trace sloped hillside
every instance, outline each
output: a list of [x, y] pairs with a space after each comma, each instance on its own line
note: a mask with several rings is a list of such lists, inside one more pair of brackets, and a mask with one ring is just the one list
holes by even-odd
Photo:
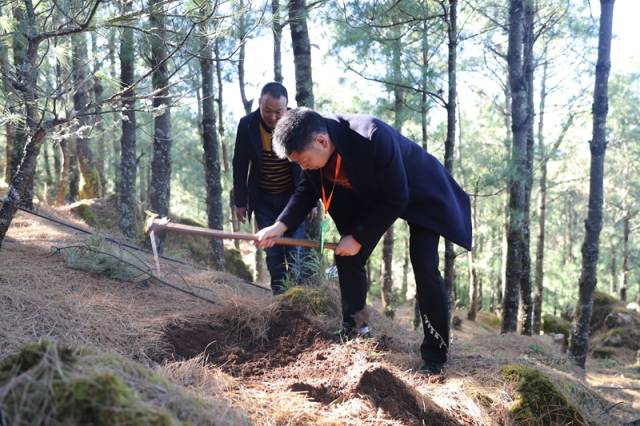
[[[338, 294], [334, 286], [310, 289], [296, 288], [278, 297], [233, 275], [165, 260], [161, 262], [161, 281], [153, 277], [149, 255], [139, 252], [127, 252], [147, 274], [123, 281], [68, 267], [62, 247], [85, 246], [88, 236], [19, 212], [0, 253], [0, 359], [0, 411], [6, 420], [15, 410], [16, 383], [44, 383], [59, 373], [91, 389], [107, 382], [136, 400], [131, 402], [112, 392], [109, 406], [135, 407], [142, 417], [149, 407], [161, 406], [164, 417], [154, 419], [155, 424], [292, 424], [441, 424], [464, 425], [531, 424], [624, 424], [640, 417], [640, 375], [632, 360], [590, 359], [586, 375], [572, 366], [549, 336], [498, 335], [494, 320], [483, 314], [475, 324], [465, 320], [453, 334], [451, 358], [444, 376], [428, 377], [414, 371], [419, 363], [417, 334], [410, 326], [410, 307], [402, 307], [395, 322], [370, 309], [373, 338], [342, 341], [331, 332], [338, 326]], [[14, 424], [48, 424], [58, 406], [44, 403], [45, 399], [35, 396], [28, 405], [47, 413], [44, 417], [24, 417]], [[82, 419], [107, 419], [105, 424], [128, 424], [116, 416], [104, 416], [104, 407], [81, 406]], [[174, 412], [167, 400], [159, 397], [162, 392], [175, 392], [190, 400], [189, 413]], [[47, 340], [35, 361], [24, 363], [16, 355], [30, 343]], [[66, 347], [79, 362], [57, 362], [50, 348]], [[41, 208], [41, 212], [86, 227], [68, 211]], [[131, 369], [150, 372], [140, 373], [132, 380]], [[59, 385], [42, 387], [69, 392]]]

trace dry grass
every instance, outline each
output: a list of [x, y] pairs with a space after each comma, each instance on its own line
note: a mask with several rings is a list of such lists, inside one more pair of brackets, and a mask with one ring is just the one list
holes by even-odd
[[[294, 323], [320, 335], [320, 340], [299, 343], [307, 345], [281, 363], [263, 363], [259, 357], [279, 357], [277, 350], [295, 336], [277, 335], [282, 344], [257, 350], [271, 339], [274, 321], [286, 309], [285, 298], [273, 298], [266, 292], [252, 287], [230, 275], [162, 261], [163, 278], [215, 301], [215, 306], [152, 282], [136, 284], [118, 281], [66, 268], [61, 256], [51, 256], [51, 247], [78, 244], [84, 237], [20, 213], [16, 218], [0, 253], [0, 357], [13, 352], [23, 343], [48, 337], [113, 351], [153, 367], [190, 393], [212, 404], [228, 400], [233, 408], [245, 412], [253, 424], [262, 425], [351, 424], [391, 425], [414, 424], [412, 420], [391, 415], [377, 397], [360, 393], [362, 376], [368, 371], [382, 369], [413, 391], [432, 401], [444, 410], [453, 424], [488, 425], [509, 423], [508, 410], [515, 399], [514, 386], [499, 374], [505, 364], [519, 363], [538, 369], [548, 375], [594, 423], [613, 424], [639, 417], [637, 391], [601, 389], [601, 398], [586, 386], [584, 375], [570, 364], [557, 346], [544, 336], [529, 337], [497, 334], [489, 318], [480, 317], [477, 324], [464, 320], [460, 331], [454, 332], [446, 378], [430, 379], [414, 371], [419, 362], [419, 333], [410, 328], [412, 306], [406, 305], [399, 309], [396, 321], [391, 321], [374, 309], [369, 311], [369, 323], [377, 339], [342, 343], [323, 336], [337, 326], [339, 318], [295, 311], [295, 315], [312, 319]], [[178, 361], [166, 361], [158, 366], [153, 360], [167, 357], [171, 350], [165, 338], [165, 331], [172, 325], [208, 321], [212, 318], [224, 319], [230, 340], [247, 339], [244, 351], [256, 350], [250, 362], [271, 367], [250, 374], [202, 356]], [[610, 366], [601, 360], [590, 362], [586, 380], [597, 386], [639, 386], [640, 376], [629, 368], [623, 379], [614, 375], [619, 366]], [[49, 209], [45, 212], [70, 222], [66, 212]]]

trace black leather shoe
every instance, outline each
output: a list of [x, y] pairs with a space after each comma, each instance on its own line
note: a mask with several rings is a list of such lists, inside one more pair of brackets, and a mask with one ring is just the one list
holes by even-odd
[[428, 376], [435, 375], [439, 375], [443, 373], [444, 363], [442, 363], [431, 361], [426, 361], [424, 359], [419, 369], [419, 372]]

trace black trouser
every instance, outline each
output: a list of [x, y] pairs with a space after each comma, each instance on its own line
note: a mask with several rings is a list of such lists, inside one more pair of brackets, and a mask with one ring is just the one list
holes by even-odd
[[[294, 279], [298, 282], [304, 281], [305, 277], [303, 266], [305, 253], [303, 248], [276, 245], [265, 250], [267, 267], [270, 274], [272, 290], [276, 293], [283, 291], [283, 282], [287, 273], [292, 273]], [[278, 194], [271, 194], [263, 192], [254, 201], [253, 205], [256, 224], [259, 229], [272, 225], [275, 221], [286, 205], [290, 197], [290, 193]], [[304, 222], [295, 230], [289, 230], [283, 235], [286, 237], [303, 238], [305, 226]]]
[[[438, 248], [439, 236], [425, 228], [410, 223], [410, 255], [415, 277], [418, 301], [424, 330], [424, 338], [421, 348], [422, 358], [427, 361], [438, 362], [446, 362], [449, 339], [448, 300], [443, 280], [438, 268]], [[356, 256], [335, 256], [341, 292], [343, 321], [345, 326], [350, 327], [355, 325], [355, 316], [365, 307], [368, 285], [365, 266], [368, 258], [375, 246], [363, 246]], [[371, 204], [358, 199], [352, 191], [336, 188], [331, 208], [331, 215], [341, 235], [349, 235], [356, 225], [361, 212], [366, 210]]]

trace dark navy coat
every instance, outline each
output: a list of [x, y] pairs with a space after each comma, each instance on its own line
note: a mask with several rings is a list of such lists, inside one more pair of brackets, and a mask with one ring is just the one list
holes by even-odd
[[[262, 178], [263, 162], [263, 152], [259, 129], [260, 119], [260, 111], [256, 110], [241, 119], [238, 125], [235, 144], [233, 162], [233, 174], [234, 202], [237, 207], [247, 207], [249, 215], [254, 208], [252, 204], [258, 199], [257, 195], [262, 190], [260, 183]], [[294, 184], [298, 183], [300, 176], [301, 168], [296, 164], [291, 162], [291, 171]]]
[[[371, 204], [360, 212], [360, 220], [351, 235], [363, 245], [374, 245], [397, 218], [402, 218], [411, 224], [420, 225], [469, 250], [472, 245], [472, 232], [469, 197], [436, 158], [426, 152], [416, 143], [403, 136], [395, 129], [374, 117], [366, 115], [339, 115], [325, 118], [330, 139], [343, 159], [342, 167], [359, 199], [373, 200]], [[278, 219], [290, 229], [295, 229], [321, 196], [319, 170], [305, 170], [294, 194]], [[326, 190], [331, 191], [329, 179], [325, 179]]]

